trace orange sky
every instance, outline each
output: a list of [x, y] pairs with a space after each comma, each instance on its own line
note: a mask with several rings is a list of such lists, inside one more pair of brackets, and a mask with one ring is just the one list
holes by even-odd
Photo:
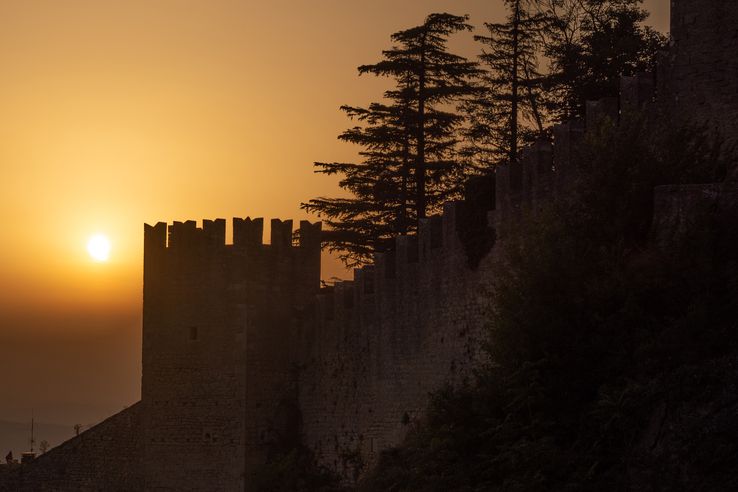
[[[140, 322], [142, 267], [142, 223], [148, 222], [241, 216], [304, 219], [298, 203], [320, 194], [336, 194], [336, 181], [312, 173], [312, 161], [353, 159], [356, 149], [335, 140], [348, 123], [338, 108], [342, 104], [363, 104], [379, 98], [384, 87], [382, 81], [355, 73], [357, 65], [377, 61], [392, 32], [418, 24], [429, 12], [469, 13], [472, 24], [500, 20], [501, 0], [409, 1], [274, 0], [267, 2], [224, 0], [5, 0], [0, 2], [0, 219], [2, 230], [0, 249], [0, 419], [22, 420], [34, 409], [39, 420], [64, 423], [94, 422], [139, 399], [140, 375]], [[91, 263], [84, 245], [95, 231], [109, 235], [113, 246], [109, 263]], [[664, 32], [668, 25], [668, 0], [645, 1], [653, 15], [651, 23]], [[470, 34], [455, 39], [453, 47], [470, 56], [476, 55]], [[334, 262], [327, 261], [323, 277], [342, 274]]]

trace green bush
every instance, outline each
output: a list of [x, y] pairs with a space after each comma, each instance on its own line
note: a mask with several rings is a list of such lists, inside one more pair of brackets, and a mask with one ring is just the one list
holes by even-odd
[[[634, 117], [617, 129], [605, 121], [597, 131], [590, 132], [577, 158], [575, 179], [569, 192], [534, 217], [526, 217], [518, 231], [497, 243], [499, 264], [492, 291], [494, 307], [487, 345], [491, 363], [479, 370], [473, 385], [438, 392], [431, 403], [426, 423], [412, 432], [400, 447], [386, 451], [374, 473], [362, 485], [364, 490], [714, 490], [737, 485], [738, 425], [728, 416], [738, 411], [738, 401], [730, 390], [738, 388], [736, 331], [738, 320], [738, 254], [735, 227], [710, 210], [706, 210], [700, 227], [667, 252], [648, 243], [653, 186], [666, 183], [708, 182], [722, 176], [726, 160], [717, 143], [699, 128], [648, 130], [644, 121]], [[717, 444], [716, 454], [706, 451]]]

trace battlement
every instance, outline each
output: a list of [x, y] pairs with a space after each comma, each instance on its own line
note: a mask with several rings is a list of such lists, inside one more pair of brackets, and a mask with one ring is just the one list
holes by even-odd
[[494, 226], [498, 234], [514, 224], [526, 213], [536, 214], [546, 200], [566, 193], [573, 180], [576, 167], [577, 147], [583, 140], [587, 132], [596, 128], [606, 120], [616, 125], [635, 112], [646, 109], [655, 102], [655, 80], [652, 73], [640, 73], [630, 77], [625, 76], [621, 77], [619, 98], [609, 97], [586, 103], [586, 116], [584, 120], [572, 120], [554, 125], [551, 140], [541, 139], [522, 150], [520, 161], [501, 166], [496, 170], [495, 209], [490, 215], [490, 225]]
[[335, 286], [322, 289], [318, 309], [318, 316], [323, 321], [338, 320], [342, 323], [364, 304], [373, 301], [374, 297], [382, 297], [387, 303], [391, 298], [393, 304], [404, 305], [406, 297], [417, 295], [417, 286], [420, 282], [432, 288], [437, 285], [450, 259], [463, 260], [464, 254], [458, 232], [458, 218], [464, 202], [452, 201], [444, 204], [442, 215], [420, 219], [418, 234], [397, 236], [385, 251], [375, 253], [373, 264], [353, 270], [353, 280], [338, 282]]
[[[293, 248], [293, 220], [272, 219], [270, 244], [263, 244], [263, 230], [264, 218], [233, 218], [233, 245], [226, 244], [226, 219], [202, 220], [202, 227], [197, 227], [196, 221], [188, 220], [183, 222], [175, 221], [171, 224], [159, 222], [152, 226], [148, 224], [144, 224], [144, 234], [145, 250], [164, 250], [217, 251], [226, 247], [242, 250], [254, 250], [266, 247], [282, 250]], [[302, 220], [297, 233], [297, 247], [303, 249], [320, 248], [321, 232], [321, 222], [313, 223]]]

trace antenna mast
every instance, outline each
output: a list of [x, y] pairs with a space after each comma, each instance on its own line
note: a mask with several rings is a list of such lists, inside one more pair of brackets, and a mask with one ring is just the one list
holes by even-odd
[[34, 414], [32, 409], [31, 427], [30, 448], [30, 452], [33, 452], [34, 450], [35, 439], [34, 438]]

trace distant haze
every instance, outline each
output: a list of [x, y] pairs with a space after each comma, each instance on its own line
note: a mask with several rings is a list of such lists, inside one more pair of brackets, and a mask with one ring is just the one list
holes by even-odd
[[[357, 75], [356, 66], [379, 60], [392, 32], [421, 23], [428, 12], [470, 13], [472, 25], [501, 20], [501, 1], [490, 0], [349, 2], [344, 0], [287, 1], [173, 0], [82, 1], [11, 0], [0, 3], [0, 106], [3, 112], [0, 121], [0, 222], [3, 228], [0, 243], [0, 419], [26, 423], [33, 411], [39, 421], [68, 425], [94, 423], [138, 400], [140, 391], [142, 226], [146, 222], [241, 216], [306, 219], [298, 204], [314, 196], [338, 194], [337, 180], [314, 175], [311, 164], [315, 160], [353, 160], [358, 150], [335, 139], [350, 123], [338, 109], [341, 104], [363, 104], [379, 99], [387, 81]], [[92, 263], [85, 249], [87, 238], [100, 231], [112, 241], [111, 260], [106, 263]], [[668, 27], [668, 0], [644, 2], [653, 13], [651, 23], [664, 32]], [[453, 39], [452, 48], [472, 57], [478, 52], [468, 33]], [[347, 276], [347, 272], [328, 257], [322, 276]], [[0, 426], [0, 452], [14, 442], [6, 426]]]
[[[20, 459], [22, 453], [30, 450], [30, 443], [31, 427], [30, 422], [11, 422], [0, 420], [0, 458], [4, 459], [8, 452], [12, 452], [15, 459]], [[35, 442], [34, 451], [38, 454], [40, 454], [41, 441], [46, 441], [50, 449], [61, 444], [75, 435], [74, 426], [67, 425], [51, 424], [36, 422], [34, 426], [34, 436]], [[83, 426], [84, 430], [88, 426]]]

